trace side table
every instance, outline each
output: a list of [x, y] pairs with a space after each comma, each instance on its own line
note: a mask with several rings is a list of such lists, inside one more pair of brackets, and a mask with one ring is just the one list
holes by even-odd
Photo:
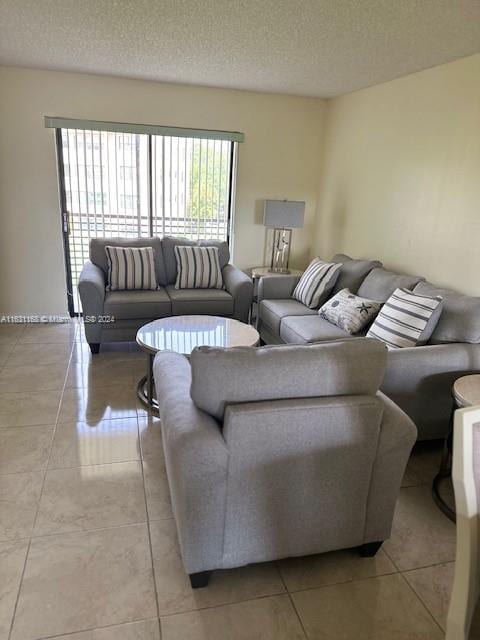
[[432, 486], [432, 491], [433, 497], [437, 505], [448, 518], [454, 522], [456, 521], [456, 516], [455, 512], [447, 503], [440, 493], [441, 482], [447, 479], [451, 479], [452, 469], [453, 429], [453, 416], [456, 408], [463, 408], [469, 406], [480, 405], [480, 374], [472, 374], [458, 378], [453, 385], [452, 392], [454, 403], [449, 431], [445, 439], [441, 462], [438, 474], [434, 478]]

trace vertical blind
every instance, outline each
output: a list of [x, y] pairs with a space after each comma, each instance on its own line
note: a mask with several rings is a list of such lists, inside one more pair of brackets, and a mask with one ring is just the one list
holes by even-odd
[[167, 235], [228, 240], [230, 231], [235, 162], [235, 141], [215, 138], [187, 136], [184, 129], [181, 135], [165, 135], [64, 127], [57, 133], [67, 267], [69, 275], [70, 311], [81, 312], [76, 289], [81, 269], [89, 254], [89, 240], [93, 237], [131, 237], [155, 235]]

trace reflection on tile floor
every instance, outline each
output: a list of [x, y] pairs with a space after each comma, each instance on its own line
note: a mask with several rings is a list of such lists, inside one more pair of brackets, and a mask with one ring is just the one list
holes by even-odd
[[415, 448], [404, 478], [391, 538], [374, 559], [363, 559], [349, 550], [305, 558], [298, 558], [214, 573], [209, 589], [192, 592], [182, 566], [171, 506], [163, 456], [160, 422], [138, 406], [134, 385], [145, 369], [145, 357], [132, 343], [109, 345], [93, 358], [77, 324], [0, 327], [0, 640], [37, 640], [48, 638], [79, 640], [233, 640], [400, 639], [442, 638], [453, 573], [456, 529], [433, 504], [429, 488], [442, 452], [438, 443], [423, 443]]

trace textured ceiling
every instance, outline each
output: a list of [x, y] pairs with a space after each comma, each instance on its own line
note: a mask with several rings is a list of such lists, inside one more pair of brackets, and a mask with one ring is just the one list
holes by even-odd
[[329, 97], [388, 80], [480, 51], [480, 0], [90, 0], [0, 0], [0, 64], [98, 73], [172, 82], [315, 96]]

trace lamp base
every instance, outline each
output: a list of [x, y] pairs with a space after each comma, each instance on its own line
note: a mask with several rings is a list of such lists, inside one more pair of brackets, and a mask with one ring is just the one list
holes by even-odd
[[276, 267], [278, 268], [272, 267], [268, 269], [269, 273], [274, 273], [289, 274], [291, 273], [290, 269], [286, 268]]
[[291, 235], [291, 229], [279, 228], [275, 228], [273, 238], [272, 255], [270, 268], [270, 272], [275, 273], [289, 273], [288, 266], [290, 249]]

